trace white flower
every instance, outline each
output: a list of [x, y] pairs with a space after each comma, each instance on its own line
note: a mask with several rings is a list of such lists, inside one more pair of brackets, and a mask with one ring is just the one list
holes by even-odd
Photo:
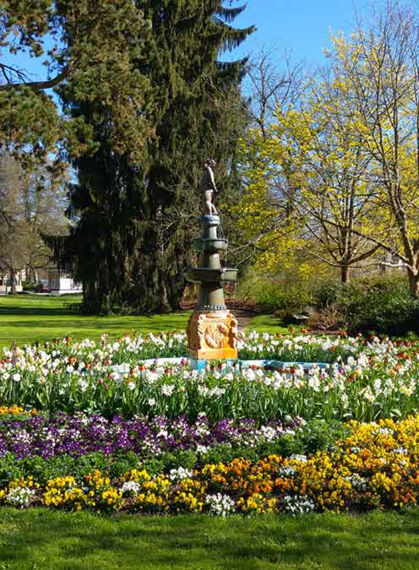
[[375, 400], [375, 397], [370, 387], [368, 386], [366, 387], [360, 391], [360, 395], [362, 395], [367, 401], [372, 402]]
[[234, 512], [235, 508], [235, 503], [233, 499], [227, 495], [219, 493], [212, 495], [207, 495], [205, 499], [205, 503], [209, 506], [209, 512], [214, 515], [219, 516], [226, 516]]
[[23, 508], [29, 506], [32, 499], [35, 495], [35, 490], [27, 487], [17, 487], [10, 489], [8, 493], [5, 498], [6, 503], [14, 506]]
[[284, 512], [291, 514], [303, 514], [311, 512], [315, 510], [315, 505], [313, 501], [306, 495], [297, 495], [293, 496], [287, 495], [283, 498], [283, 508]]
[[115, 381], [120, 381], [122, 377], [122, 375], [120, 373], [116, 372], [111, 372], [109, 375], [110, 378]]
[[122, 493], [136, 493], [139, 491], [140, 487], [139, 483], [134, 481], [125, 481], [120, 489]]
[[114, 365], [113, 367], [113, 371], [120, 374], [126, 374], [130, 372], [130, 366], [128, 363], [124, 363], [122, 364]]
[[290, 456], [290, 459], [301, 462], [307, 462], [307, 456], [302, 454], [294, 454]]
[[13, 374], [12, 378], [15, 382], [19, 382], [21, 379], [21, 375], [18, 373], [14, 373], [16, 374]]
[[289, 478], [294, 476], [296, 472], [296, 471], [293, 467], [287, 466], [281, 466], [278, 470], [278, 475], [283, 478]]
[[380, 378], [376, 378], [374, 381], [373, 386], [376, 393], [378, 393], [379, 392], [381, 388], [382, 382]]
[[171, 396], [175, 388], [175, 384], [174, 386], [173, 384], [169, 385], [168, 384], [166, 385], [161, 386], [161, 392], [166, 396]]
[[355, 472], [353, 475], [345, 478], [345, 480], [349, 481], [354, 489], [360, 491], [366, 490], [367, 486], [367, 480]]
[[355, 367], [356, 363], [356, 361], [354, 357], [353, 356], [349, 356], [347, 360], [347, 363], [349, 367]]
[[316, 375], [310, 375], [308, 382], [308, 387], [312, 388], [314, 391], [318, 392], [320, 389], [320, 378]]
[[244, 371], [244, 375], [247, 379], [247, 380], [251, 381], [255, 380], [256, 376], [256, 375], [255, 371], [249, 368]]
[[261, 431], [261, 435], [268, 441], [272, 441], [277, 438], [277, 432], [273, 427], [269, 426], [262, 426], [260, 430]]
[[215, 387], [209, 390], [209, 396], [214, 396], [216, 397], [221, 396], [225, 393], [225, 389], [219, 387]]
[[393, 432], [393, 430], [388, 428], [389, 427], [381, 427], [377, 430], [378, 432], [379, 433], [385, 435], [391, 435]]
[[155, 406], [156, 402], [157, 401], [153, 398], [149, 398], [148, 401], [148, 405], [152, 407]]
[[131, 382], [128, 383], [127, 386], [131, 391], [135, 389], [135, 383], [131, 381]]
[[183, 479], [192, 477], [193, 473], [191, 470], [186, 469], [182, 467], [178, 467], [177, 469], [171, 469], [168, 478], [172, 481], [178, 481]]
[[144, 375], [148, 382], [152, 384], [153, 383], [158, 379], [160, 375], [158, 373], [148, 370], [146, 370], [144, 374]]

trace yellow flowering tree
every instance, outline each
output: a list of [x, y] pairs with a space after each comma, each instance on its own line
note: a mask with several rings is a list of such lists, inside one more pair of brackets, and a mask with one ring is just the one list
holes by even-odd
[[417, 8], [405, 8], [389, 4], [383, 13], [376, 15], [373, 25], [367, 29], [360, 27], [347, 39], [342, 34], [333, 38], [333, 52], [331, 56], [346, 86], [344, 101], [348, 113], [355, 117], [359, 139], [359, 145], [369, 160], [369, 179], [376, 187], [376, 205], [382, 214], [380, 221], [367, 217], [365, 225], [358, 233], [387, 252], [391, 258], [406, 269], [409, 277], [411, 294], [414, 298], [419, 298], [419, 29]]
[[282, 268], [298, 261], [303, 269], [310, 266], [317, 272], [319, 258], [324, 264], [340, 269], [342, 282], [348, 282], [350, 268], [359, 264], [376, 252], [378, 247], [362, 235], [364, 215], [371, 205], [375, 189], [366, 179], [365, 174], [369, 162], [368, 158], [359, 146], [356, 125], [352, 117], [344, 117], [341, 94], [346, 88], [336, 76], [319, 82], [309, 90], [297, 108], [291, 107], [285, 110], [277, 107], [273, 122], [264, 133], [257, 129], [251, 131], [245, 145], [247, 189], [241, 205], [242, 223], [246, 228], [250, 239], [255, 241], [260, 251], [259, 258], [268, 268], [278, 263]]
[[370, 160], [360, 146], [356, 123], [351, 115], [345, 112], [342, 97], [347, 87], [334, 69], [331, 74], [317, 83], [298, 110], [292, 109], [284, 113], [278, 110], [275, 123], [272, 127], [271, 154], [293, 190], [288, 195], [304, 236], [306, 247], [314, 257], [328, 265], [339, 269], [342, 283], [348, 282], [350, 269], [358, 266], [378, 251], [378, 246], [369, 242], [362, 234], [366, 212], [371, 212], [375, 194], [375, 189], [366, 176]]
[[404, 267], [408, 273], [412, 297], [419, 297], [419, 33], [417, 10], [388, 6], [385, 11], [375, 17], [373, 26], [365, 31], [360, 27], [348, 39], [340, 34], [332, 38], [333, 48], [328, 69], [319, 76], [293, 105], [278, 106], [269, 125], [254, 127], [244, 143], [244, 169], [247, 186], [241, 203], [237, 208], [249, 242], [254, 244], [258, 258], [266, 267], [285, 266], [298, 256], [302, 265], [311, 258], [339, 269], [342, 282], [348, 282], [351, 267], [364, 267], [369, 263]]

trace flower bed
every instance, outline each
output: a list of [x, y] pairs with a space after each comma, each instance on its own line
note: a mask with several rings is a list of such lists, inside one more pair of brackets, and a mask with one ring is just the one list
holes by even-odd
[[136, 417], [128, 419], [117, 416], [110, 420], [98, 415], [75, 414], [71, 415], [60, 413], [51, 417], [38, 415], [26, 417], [21, 407], [18, 412], [22, 417], [0, 419], [0, 458], [11, 452], [16, 459], [37, 456], [45, 459], [62, 455], [78, 457], [91, 453], [116, 454], [133, 453], [139, 458], [158, 457], [168, 452], [191, 450], [202, 456], [210, 450], [221, 445], [227, 445], [232, 448], [256, 448], [277, 440], [284, 436], [292, 436], [302, 425], [301, 420], [297, 419], [284, 424], [278, 420], [259, 427], [253, 419], [244, 419], [236, 422], [226, 419], [215, 423], [209, 422], [207, 417], [201, 414], [195, 422], [189, 424], [184, 417], [173, 420], [160, 416], [149, 419]]
[[186, 359], [178, 365], [153, 363], [146, 367], [143, 363], [152, 353], [150, 345], [155, 345], [157, 354], [164, 356], [178, 354], [184, 349], [184, 335], [153, 337], [124, 337], [115, 343], [104, 339], [99, 345], [90, 341], [75, 343], [68, 341], [52, 343], [44, 347], [29, 347], [6, 351], [0, 365], [0, 403], [7, 405], [19, 404], [32, 408], [54, 411], [97, 413], [110, 418], [116, 415], [165, 416], [175, 418], [183, 415], [193, 422], [202, 411], [212, 420], [252, 418], [261, 423], [276, 419], [299, 416], [307, 420], [311, 418], [372, 420], [381, 417], [403, 417], [419, 408], [419, 373], [418, 344], [406, 343], [402, 345], [387, 341], [340, 338], [332, 340], [309, 337], [287, 338], [253, 334], [240, 341], [240, 354], [255, 358], [284, 358], [291, 349], [296, 361], [303, 357], [330, 359], [330, 355], [336, 355], [336, 361], [323, 368], [314, 365], [308, 371], [303, 365], [291, 364], [282, 370], [241, 369], [240, 362], [233, 366], [213, 366], [201, 373], [189, 369]]
[[[203, 512], [222, 515], [227, 513], [336, 511], [402, 507], [417, 503], [419, 483], [419, 370], [419, 344], [375, 339], [271, 336], [253, 333], [240, 339], [241, 358], [290, 361], [281, 370], [216, 362], [201, 372], [190, 370], [185, 359], [185, 336], [180, 334], [142, 337], [126, 335], [117, 341], [110, 340], [74, 342], [70, 339], [6, 350], [0, 364], [0, 502], [21, 507], [36, 504], [77, 510], [86, 508], [106, 512], [125, 510], [152, 513]], [[326, 366], [302, 365], [297, 362], [325, 362]], [[177, 364], [160, 359], [179, 358]]]
[[35, 504], [75, 510], [90, 509], [106, 512], [125, 510], [149, 513], [207, 512], [221, 516], [232, 512], [251, 513], [268, 513], [273, 512], [300, 513], [329, 510], [337, 512], [349, 510], [367, 510], [373, 508], [397, 508], [417, 504], [419, 493], [419, 416], [399, 422], [388, 420], [366, 424], [354, 422], [349, 424], [350, 434], [328, 451], [320, 451], [308, 456], [293, 456], [285, 458], [272, 454], [257, 461], [239, 458], [227, 463], [211, 463], [196, 469], [178, 468], [165, 473], [154, 474], [142, 468], [131, 469], [121, 477], [113, 479], [106, 473], [95, 470], [81, 478], [70, 474], [52, 478], [42, 483], [32, 476], [10, 480], [0, 492], [0, 502], [21, 507]]

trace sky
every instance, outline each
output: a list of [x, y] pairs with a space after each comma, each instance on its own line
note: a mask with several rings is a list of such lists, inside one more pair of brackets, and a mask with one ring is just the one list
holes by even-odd
[[[304, 60], [307, 65], [315, 67], [325, 62], [323, 51], [330, 46], [329, 37], [330, 33], [339, 31], [350, 32], [356, 19], [357, 12], [361, 15], [369, 12], [373, 1], [378, 6], [386, 0], [247, 0], [247, 9], [234, 21], [234, 27], [245, 27], [255, 24], [258, 30], [251, 36], [237, 49], [231, 54], [226, 54], [222, 59], [228, 60], [246, 56], [255, 57], [263, 49], [272, 52], [274, 60], [280, 70], [284, 52], [288, 53], [293, 61]], [[32, 80], [44, 78], [46, 70], [37, 61], [18, 55], [18, 62], [19, 66], [30, 72]], [[232, 7], [244, 4], [246, 0], [231, 0]], [[6, 63], [12, 63], [12, 59], [2, 52]], [[229, 5], [230, 0], [225, 0], [225, 6]]]
[[[290, 53], [293, 60], [303, 60], [309, 65], [316, 66], [326, 62], [322, 51], [330, 46], [329, 36], [331, 32], [345, 31], [350, 32], [356, 20], [356, 14], [368, 17], [371, 13], [372, 0], [247, 0], [247, 9], [234, 22], [234, 27], [246, 27], [253, 24], [257, 26], [257, 31], [244, 42], [233, 54], [242, 56], [246, 55], [255, 56], [263, 49], [273, 51], [278, 60], [279, 68], [281, 63], [281, 56], [285, 51]], [[380, 5], [385, 1], [375, 0], [375, 5]], [[241, 4], [233, 0], [232, 7]]]

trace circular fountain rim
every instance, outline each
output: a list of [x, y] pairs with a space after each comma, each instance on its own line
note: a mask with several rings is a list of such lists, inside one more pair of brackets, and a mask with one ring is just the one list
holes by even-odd
[[[254, 359], [250, 360], [234, 359], [225, 359], [226, 365], [238, 365], [240, 369], [253, 368], [262, 368], [266, 370], [285, 370], [296, 367], [301, 367], [308, 370], [312, 368], [316, 368], [329, 369], [334, 363], [311, 362], [295, 361], [284, 361], [268, 359]], [[141, 363], [146, 366], [173, 365], [180, 365], [188, 362], [193, 369], [204, 370], [214, 362], [219, 362], [208, 360], [201, 360], [193, 362], [186, 356], [182, 357], [160, 358], [142, 360]]]

